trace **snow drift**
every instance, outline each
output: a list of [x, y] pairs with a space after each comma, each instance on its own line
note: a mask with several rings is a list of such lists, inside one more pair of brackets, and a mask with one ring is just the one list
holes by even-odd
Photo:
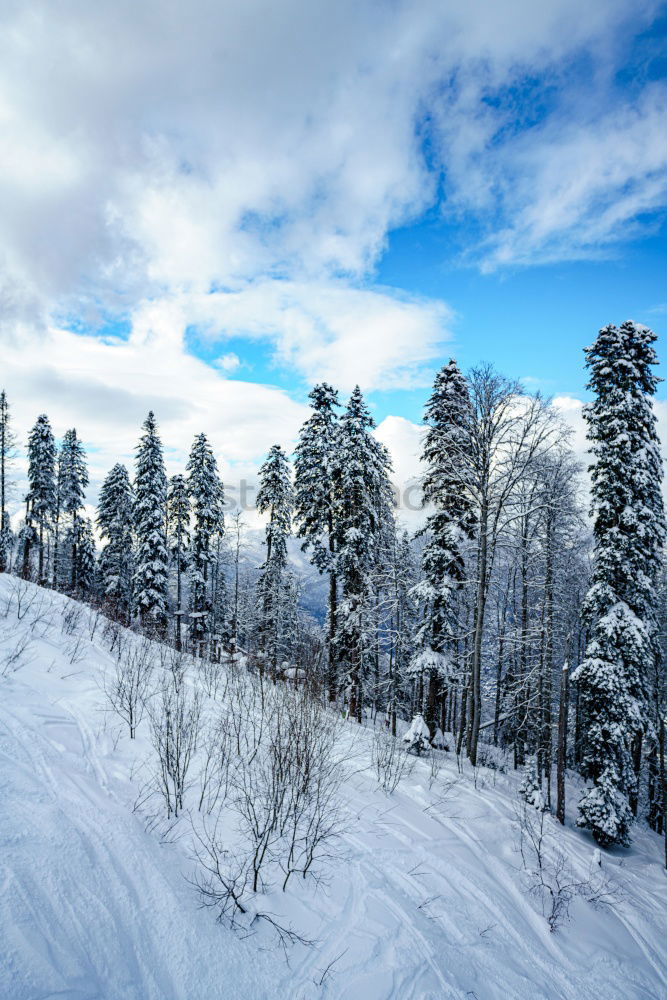
[[[665, 945], [667, 890], [659, 837], [638, 826], [632, 849], [601, 855], [602, 868], [616, 887], [613, 903], [597, 909], [578, 896], [571, 901], [569, 919], [551, 934], [539, 897], [529, 892], [518, 846], [519, 776], [486, 767], [459, 770], [453, 754], [438, 754], [435, 762], [414, 758], [391, 795], [384, 794], [374, 768], [373, 733], [350, 724], [343, 729], [355, 757], [340, 795], [344, 829], [323, 883], [297, 881], [257, 902], [258, 908], [275, 913], [315, 943], [282, 949], [270, 932], [249, 924], [244, 935], [216, 922], [190, 883], [193, 867], [185, 818], [173, 827], [151, 826], [138, 804], [150, 765], [151, 748], [144, 719], [133, 741], [109, 707], [104, 684], [115, 663], [94, 613], [60, 595], [0, 575], [0, 997], [13, 1000], [59, 997], [68, 1000], [177, 1000], [181, 998], [404, 1000], [565, 998], [619, 1000], [666, 997]], [[574, 873], [585, 874], [597, 860], [589, 836], [545, 817], [547, 837], [558, 841]], [[195, 793], [188, 806], [197, 811]]]

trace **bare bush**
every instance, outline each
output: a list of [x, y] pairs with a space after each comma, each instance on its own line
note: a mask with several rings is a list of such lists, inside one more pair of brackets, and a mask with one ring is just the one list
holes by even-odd
[[[231, 753], [228, 762], [226, 795], [220, 793], [214, 818], [202, 822], [196, 855], [203, 868], [198, 884], [205, 905], [217, 905], [220, 918], [242, 910], [244, 893], [264, 891], [279, 883], [284, 892], [293, 875], [321, 877], [321, 864], [332, 856], [341, 825], [338, 795], [345, 764], [339, 749], [340, 718], [325, 709], [303, 689], [271, 684], [260, 676], [231, 678], [228, 689], [223, 727], [226, 752]], [[221, 834], [221, 816], [232, 829], [232, 843]]]
[[157, 755], [158, 770], [156, 774], [157, 784], [166, 804], [167, 818], [178, 817], [183, 808], [188, 772], [198, 744], [201, 714], [201, 697], [199, 691], [190, 688], [183, 673], [177, 669], [164, 675], [157, 698], [151, 704], [149, 710], [152, 743]]
[[39, 591], [35, 586], [20, 578], [15, 578], [12, 582], [8, 593], [3, 602], [3, 606], [2, 613], [3, 617], [7, 617], [11, 614], [14, 614], [19, 622], [23, 620], [30, 612], [38, 600]]
[[81, 662], [85, 658], [87, 650], [87, 641], [84, 636], [75, 634], [71, 636], [64, 646], [64, 651], [68, 658], [71, 665]]
[[252, 927], [257, 921], [265, 921], [276, 933], [283, 948], [298, 942], [305, 945], [312, 945], [313, 941], [296, 932], [293, 928], [285, 926], [271, 914], [251, 910], [246, 898], [249, 885], [249, 870], [242, 864], [230, 863], [230, 852], [222, 847], [223, 840], [218, 821], [211, 823], [204, 822], [200, 829], [193, 825], [194, 841], [193, 859], [197, 863], [191, 882], [197, 889], [202, 905], [213, 909], [219, 922], [225, 921], [232, 927]]
[[18, 578], [13, 580], [8, 592], [4, 597], [0, 609], [0, 617], [7, 618], [11, 615], [16, 617], [17, 621], [29, 628], [32, 636], [42, 637], [53, 623], [53, 608], [41, 589], [30, 584], [24, 580]]
[[567, 856], [558, 843], [550, 828], [552, 819], [545, 810], [536, 810], [530, 803], [522, 803], [516, 808], [519, 827], [519, 847], [527, 892], [539, 899], [543, 914], [552, 933], [570, 918], [570, 904], [575, 897], [581, 897], [596, 908], [613, 905], [619, 902], [622, 895], [619, 887], [593, 860], [584, 875], [576, 874]]
[[213, 698], [217, 697], [225, 677], [225, 673], [220, 660], [214, 657], [212, 648], [209, 646], [201, 657], [197, 658], [196, 662], [198, 674], [202, 685], [208, 697]]
[[86, 623], [88, 635], [91, 642], [93, 642], [99, 628], [103, 621], [103, 616], [99, 608], [92, 607], [88, 607], [87, 612], [87, 618]]
[[22, 632], [17, 636], [12, 636], [11, 631], [7, 638], [12, 640], [8, 646], [0, 652], [0, 675], [4, 677], [16, 672], [26, 665], [29, 656], [29, 652], [32, 642], [30, 633], [27, 630]]
[[407, 752], [396, 737], [392, 736], [386, 729], [377, 727], [374, 731], [371, 755], [372, 764], [375, 770], [379, 784], [387, 794], [392, 794], [396, 789], [402, 778], [411, 775], [415, 762], [408, 756]]
[[113, 674], [104, 681], [105, 692], [113, 709], [128, 725], [131, 739], [135, 739], [136, 729], [143, 717], [146, 705], [151, 692], [151, 683], [154, 670], [154, 663], [151, 645], [146, 639], [120, 650], [116, 660]]
[[73, 601], [67, 601], [64, 608], [61, 623], [61, 630], [64, 635], [70, 636], [79, 632], [84, 616], [84, 610], [83, 606]]
[[201, 757], [199, 810], [211, 814], [219, 804], [226, 800], [229, 792], [230, 765], [232, 757], [233, 743], [228, 714], [225, 712], [210, 722], [203, 730], [200, 743]]
[[441, 768], [441, 757], [440, 752], [433, 748], [431, 748], [429, 759], [429, 789], [431, 789], [439, 776]]
[[110, 653], [115, 653], [119, 657], [127, 641], [127, 634], [125, 629], [116, 621], [109, 618], [105, 618], [102, 630], [102, 640], [107, 646]]
[[[174, 684], [178, 687], [183, 683], [189, 666], [192, 664], [192, 657], [188, 654], [182, 651], [163, 644], [155, 646], [159, 654], [160, 669], [168, 677], [172, 679]], [[154, 645], [150, 639], [146, 638], [143, 640], [150, 646]]]

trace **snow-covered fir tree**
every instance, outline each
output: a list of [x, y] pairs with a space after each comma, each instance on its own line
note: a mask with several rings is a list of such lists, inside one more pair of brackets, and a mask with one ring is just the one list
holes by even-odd
[[214, 552], [213, 547], [216, 536], [224, 534], [224, 490], [218, 474], [216, 461], [205, 434], [200, 434], [195, 438], [186, 468], [188, 475], [187, 486], [190, 499], [193, 519], [192, 538], [190, 552], [190, 600], [191, 616], [190, 635], [195, 648], [199, 648], [210, 635], [212, 602], [209, 587], [211, 564]]
[[454, 360], [450, 360], [436, 375], [433, 390], [425, 411], [426, 432], [422, 450], [422, 461], [426, 469], [422, 485], [423, 505], [432, 509], [424, 526], [425, 543], [422, 554], [422, 577], [415, 592], [424, 603], [424, 616], [418, 635], [421, 663], [428, 663], [426, 719], [433, 737], [437, 728], [436, 701], [439, 685], [446, 673], [447, 647], [453, 637], [451, 605], [453, 592], [460, 587], [464, 577], [463, 545], [474, 536], [475, 517], [472, 502], [461, 486], [462, 456], [470, 450], [470, 435], [471, 409], [466, 381]]
[[11, 484], [10, 477], [12, 468], [16, 453], [16, 438], [12, 428], [10, 411], [6, 394], [3, 389], [0, 393], [0, 572], [5, 572], [9, 567], [9, 562], [12, 546], [12, 535], [9, 514], [7, 506]]
[[55, 472], [56, 446], [49, 420], [46, 414], [42, 414], [38, 418], [29, 435], [28, 448], [28, 473], [29, 491], [26, 498], [27, 511], [26, 516], [26, 533], [24, 537], [24, 552], [23, 563], [24, 575], [28, 576], [30, 572], [30, 553], [33, 536], [29, 529], [34, 526], [37, 533], [38, 549], [38, 579], [41, 584], [45, 581], [45, 535], [55, 508], [56, 487]]
[[369, 631], [372, 619], [373, 575], [383, 548], [389, 544], [393, 530], [392, 493], [389, 475], [391, 464], [387, 450], [371, 433], [374, 423], [358, 386], [353, 391], [340, 424], [337, 458], [338, 473], [335, 519], [337, 538], [336, 567], [342, 590], [342, 598], [338, 606], [336, 640], [341, 663], [345, 670], [350, 715], [361, 722], [364, 677], [370, 662], [369, 651], [375, 640]]
[[229, 598], [226, 573], [226, 567], [228, 554], [226, 543], [226, 529], [223, 521], [222, 530], [215, 533], [212, 549], [210, 582], [209, 586], [210, 590], [211, 611], [210, 620], [211, 633], [215, 640], [227, 644], [231, 635]]
[[78, 577], [79, 561], [77, 548], [84, 531], [84, 526], [81, 520], [80, 513], [84, 505], [85, 491], [89, 481], [84, 448], [74, 428], [65, 433], [59, 455], [57, 484], [58, 490], [57, 507], [67, 519], [67, 528], [69, 571], [69, 584], [74, 591], [79, 585]]
[[74, 587], [78, 593], [84, 596], [89, 595], [95, 586], [96, 566], [96, 560], [95, 543], [92, 523], [89, 518], [76, 515], [71, 532], [75, 536], [72, 540], [72, 559], [75, 564], [73, 568]]
[[257, 586], [259, 622], [259, 647], [263, 663], [274, 678], [279, 665], [285, 655], [285, 639], [289, 619], [291, 615], [291, 600], [294, 593], [293, 583], [288, 572], [287, 541], [290, 535], [294, 502], [294, 494], [289, 463], [286, 454], [279, 445], [273, 445], [259, 472], [259, 486], [256, 505], [259, 514], [269, 514], [265, 532], [266, 556]]
[[579, 804], [579, 824], [591, 830], [595, 839], [603, 846], [628, 843], [643, 735], [649, 715], [647, 708], [649, 685], [657, 653], [654, 606], [665, 534], [665, 518], [661, 491], [662, 465], [651, 400], [658, 381], [651, 368], [658, 362], [654, 349], [655, 333], [628, 321], [618, 328], [611, 325], [601, 329], [595, 343], [585, 351], [591, 376], [588, 386], [596, 398], [584, 410], [595, 463], [591, 467], [595, 549], [593, 580], [585, 602], [584, 615], [590, 632], [585, 658], [572, 677], [578, 687], [584, 722], [582, 772], [591, 782]]
[[329, 575], [328, 613], [328, 676], [329, 696], [332, 701], [336, 697], [337, 679], [335, 640], [337, 600], [336, 549], [336, 492], [338, 476], [338, 466], [336, 460], [338, 441], [337, 391], [325, 382], [315, 386], [309, 395], [313, 411], [302, 427], [295, 453], [295, 505], [294, 514], [298, 537], [304, 539], [303, 550], [310, 550], [311, 563], [321, 572]]
[[164, 466], [162, 447], [158, 433], [155, 415], [150, 411], [143, 426], [144, 432], [138, 445], [135, 484], [134, 524], [136, 536], [136, 565], [134, 582], [135, 598], [135, 610], [144, 626], [154, 628], [161, 632], [166, 629], [168, 608], [168, 556], [166, 540], [166, 515], [167, 481]]
[[97, 523], [100, 535], [107, 542], [100, 556], [100, 585], [103, 598], [109, 610], [122, 621], [129, 622], [132, 614], [132, 603], [134, 564], [133, 545], [134, 494], [126, 467], [118, 462], [109, 472], [101, 487], [97, 512]]
[[384, 705], [391, 733], [396, 736], [396, 720], [410, 703], [410, 690], [412, 677], [410, 666], [414, 656], [419, 608], [415, 592], [418, 575], [418, 566], [412, 540], [408, 532], [396, 530], [380, 582], [383, 598], [382, 602], [386, 617], [383, 626], [385, 634], [380, 636], [381, 645], [386, 651], [386, 668], [383, 678], [385, 693]]
[[190, 539], [190, 500], [187, 483], [183, 475], [176, 474], [168, 482], [168, 508], [167, 525], [169, 550], [176, 575], [176, 608], [175, 612], [176, 622], [176, 647], [179, 651], [182, 647], [182, 628], [185, 612], [183, 598], [183, 584], [184, 574], [187, 568]]

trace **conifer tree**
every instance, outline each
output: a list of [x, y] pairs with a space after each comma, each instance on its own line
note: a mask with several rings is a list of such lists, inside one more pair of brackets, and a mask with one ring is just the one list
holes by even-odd
[[226, 556], [227, 556], [225, 543], [224, 522], [220, 522], [222, 529], [215, 533], [212, 557], [210, 590], [211, 598], [211, 629], [213, 637], [228, 643], [230, 637], [229, 599], [225, 569]]
[[474, 535], [475, 517], [471, 498], [461, 487], [462, 456], [470, 449], [471, 408], [466, 381], [453, 359], [437, 373], [432, 394], [426, 406], [425, 421], [428, 428], [423, 444], [422, 458], [426, 471], [423, 481], [423, 504], [433, 509], [422, 532], [427, 537], [422, 556], [422, 578], [417, 588], [417, 594], [425, 603], [425, 613], [418, 637], [421, 653], [427, 652], [428, 666], [426, 719], [433, 739], [437, 726], [436, 698], [445, 667], [447, 644], [452, 640], [451, 603], [452, 593], [461, 586], [464, 576], [463, 544]]
[[418, 563], [408, 531], [394, 532], [393, 544], [386, 565], [383, 586], [385, 593], [384, 603], [389, 612], [388, 633], [388, 658], [386, 681], [386, 704], [388, 723], [392, 735], [396, 736], [396, 721], [399, 710], [406, 705], [407, 693], [411, 676], [410, 666], [415, 650], [418, 615], [418, 602], [415, 591], [418, 574]]
[[85, 490], [89, 482], [84, 449], [75, 429], [65, 432], [59, 456], [57, 486], [57, 499], [54, 503], [54, 514], [61, 511], [69, 520], [68, 533], [70, 568], [70, 586], [75, 591], [79, 584], [77, 575], [80, 563], [77, 548], [84, 529], [80, 516], [80, 512], [84, 506]]
[[375, 637], [369, 638], [370, 617], [369, 603], [373, 590], [372, 574], [384, 546], [388, 544], [393, 531], [392, 494], [389, 473], [391, 465], [387, 450], [371, 433], [374, 423], [358, 386], [353, 391], [340, 424], [335, 521], [337, 528], [337, 548], [336, 567], [342, 587], [342, 599], [338, 607], [336, 639], [342, 663], [346, 669], [350, 715], [361, 722], [364, 673], [368, 659], [368, 649]]
[[73, 585], [77, 592], [85, 596], [90, 594], [94, 587], [96, 566], [95, 545], [92, 524], [89, 518], [76, 515], [70, 530], [72, 536], [71, 543], [72, 559], [75, 564], [72, 570]]
[[216, 461], [205, 434], [200, 434], [195, 438], [186, 469], [188, 473], [187, 487], [192, 506], [193, 522], [190, 569], [191, 637], [196, 649], [204, 642], [210, 633], [212, 603], [209, 591], [209, 584], [212, 555], [212, 544], [216, 535], [224, 533], [224, 490], [218, 474]]
[[335, 643], [338, 587], [336, 569], [336, 493], [338, 475], [336, 457], [338, 442], [337, 391], [324, 382], [315, 386], [309, 395], [314, 412], [306, 421], [301, 429], [295, 453], [295, 520], [298, 526], [297, 535], [304, 540], [302, 549], [310, 551], [310, 561], [321, 572], [329, 575], [328, 613], [328, 680], [330, 701], [335, 699], [337, 690], [337, 675]]
[[135, 483], [135, 498], [134, 521], [137, 542], [135, 580], [135, 608], [143, 625], [152, 627], [163, 633], [167, 624], [168, 580], [168, 558], [165, 527], [166, 513], [167, 484], [161, 444], [154, 414], [150, 411], [143, 426], [144, 431], [137, 449], [137, 467]]
[[285, 655], [284, 640], [287, 621], [292, 612], [290, 597], [295, 592], [287, 568], [287, 541], [291, 533], [291, 525], [294, 502], [294, 493], [287, 456], [279, 445], [273, 445], [259, 472], [259, 487], [257, 495], [257, 509], [260, 514], [269, 514], [265, 532], [266, 556], [257, 586], [260, 621], [259, 626], [259, 646], [265, 663], [275, 679], [280, 659]]
[[182, 622], [184, 614], [182, 589], [183, 575], [187, 568], [190, 539], [190, 501], [186, 479], [178, 473], [169, 479], [168, 490], [168, 513], [167, 522], [169, 550], [176, 570], [176, 647], [179, 651], [182, 647]]
[[[30, 433], [28, 444], [28, 472], [29, 490], [26, 500], [27, 505], [26, 528], [35, 527], [37, 531], [39, 550], [38, 579], [41, 584], [45, 581], [44, 537], [54, 510], [56, 492], [55, 471], [56, 447], [48, 416], [41, 414]], [[29, 575], [30, 548], [32, 543], [30, 533], [25, 533], [24, 574]]]
[[16, 452], [16, 438], [12, 430], [9, 406], [5, 392], [3, 389], [0, 393], [0, 573], [8, 570], [12, 541], [12, 536], [9, 516], [7, 505], [11, 483], [9, 479], [13, 462]]
[[61, 568], [61, 535], [63, 470], [62, 465], [62, 447], [57, 450], [55, 480], [56, 485], [53, 515], [52, 517], [53, 529], [52, 585], [55, 590], [60, 588], [62, 575]]
[[649, 330], [628, 321], [619, 328], [611, 325], [600, 330], [596, 342], [585, 351], [591, 376], [589, 386], [596, 398], [584, 410], [595, 463], [591, 466], [595, 551], [593, 579], [583, 608], [590, 635], [585, 658], [574, 673], [584, 719], [583, 775], [592, 781], [579, 803], [578, 824], [591, 830], [595, 839], [603, 846], [628, 843], [632, 800], [636, 793], [638, 762], [642, 734], [648, 718], [647, 701], [657, 650], [654, 603], [665, 535], [665, 519], [661, 491], [662, 465], [651, 400], [658, 381], [650, 368], [658, 362], [653, 346], [656, 336]]
[[110, 471], [101, 487], [97, 512], [97, 523], [101, 537], [107, 541], [100, 558], [100, 586], [103, 599], [115, 614], [122, 620], [129, 622], [132, 614], [133, 575], [134, 571], [133, 542], [134, 495], [126, 467], [118, 462]]

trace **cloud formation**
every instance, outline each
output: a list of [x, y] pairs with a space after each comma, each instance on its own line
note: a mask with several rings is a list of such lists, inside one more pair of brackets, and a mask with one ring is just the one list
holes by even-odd
[[[112, 306], [169, 290], [238, 289], [261, 276], [303, 280], [367, 276], [385, 245], [388, 232], [441, 200], [446, 213], [471, 212], [486, 235], [482, 258], [486, 266], [581, 252], [619, 237], [623, 223], [664, 202], [667, 149], [656, 127], [665, 121], [665, 90], [657, 84], [622, 102], [610, 82], [623, 37], [646, 26], [657, 4], [641, 0], [630, 9], [626, 0], [475, 2], [344, 0], [336, 4], [194, 1], [188, 5], [160, 0], [46, 3], [6, 3], [0, 42], [0, 116], [3, 138], [0, 235], [9, 290], [19, 300], [25, 289], [47, 302], [85, 297]], [[584, 52], [588, 68], [577, 67]]]
[[[194, 0], [187, 5], [170, 0], [5, 1], [0, 18], [0, 324], [5, 380], [23, 428], [45, 407], [59, 432], [75, 423], [100, 448], [94, 459], [101, 466], [130, 453], [145, 409], [153, 405], [177, 457], [204, 428], [229, 466], [261, 455], [276, 438], [288, 446], [305, 411], [280, 389], [227, 377], [244, 371], [242, 353], [225, 345], [230, 336], [259, 342], [276, 364], [292, 368], [305, 383], [325, 378], [346, 391], [358, 380], [364, 390], [425, 386], [454, 319], [446, 305], [375, 284], [374, 271], [392, 230], [420, 218], [426, 210], [440, 214], [453, 235], [445, 251], [487, 269], [599, 254], [636, 229], [667, 200], [667, 92], [663, 84], [639, 79], [622, 89], [615, 78], [629, 39], [649, 25], [659, 5], [651, 0], [511, 0], [443, 0], [340, 0], [336, 3]], [[129, 316], [130, 339], [111, 341], [61, 330], [63, 316], [85, 330], [120, 312]], [[209, 344], [214, 361], [207, 366], [189, 354], [184, 334], [192, 326]], [[383, 427], [408, 449], [406, 427]]]

